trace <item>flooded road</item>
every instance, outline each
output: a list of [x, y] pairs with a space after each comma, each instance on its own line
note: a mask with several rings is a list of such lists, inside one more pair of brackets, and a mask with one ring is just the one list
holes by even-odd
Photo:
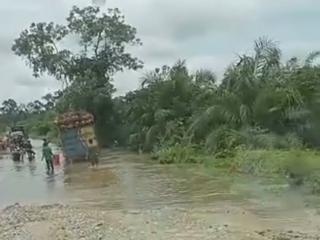
[[33, 163], [25, 159], [24, 162], [13, 162], [10, 154], [1, 153], [0, 158], [0, 207], [1, 207], [18, 202], [23, 203], [34, 203], [55, 202], [61, 200], [65, 194], [64, 189], [64, 176], [62, 168], [57, 168], [56, 174], [52, 175], [47, 175], [45, 171], [45, 162], [41, 162], [41, 141], [33, 141], [34, 149], [36, 153], [36, 159]]
[[99, 167], [95, 169], [90, 169], [87, 163], [78, 163], [66, 167], [56, 166], [55, 174], [49, 176], [45, 170], [45, 163], [40, 161], [41, 156], [40, 151], [41, 142], [35, 141], [34, 144], [37, 155], [36, 161], [31, 163], [26, 160], [22, 163], [14, 163], [8, 155], [2, 155], [0, 161], [0, 208], [18, 202], [22, 204], [40, 204], [63, 203], [81, 207], [92, 207], [105, 210], [113, 210], [130, 211], [142, 209], [160, 209], [171, 207], [178, 209], [191, 209], [194, 217], [205, 219], [214, 218], [214, 222], [229, 223], [250, 226], [254, 228], [259, 226], [270, 227], [290, 226], [290, 229], [308, 228], [313, 229], [319, 225], [319, 220], [315, 213], [318, 208], [309, 206], [309, 197], [299, 190], [291, 190], [284, 180], [257, 179], [252, 177], [236, 176], [230, 176], [224, 173], [205, 169], [203, 166], [161, 165], [151, 160], [147, 157], [124, 152], [106, 151], [102, 153]]
[[[208, 177], [203, 170], [192, 167], [161, 165], [154, 162], [146, 156], [141, 156], [124, 152], [110, 152], [106, 151], [101, 154], [100, 164], [97, 169], [91, 169], [87, 163], [76, 163], [67, 167], [55, 166], [55, 174], [47, 174], [45, 170], [45, 163], [41, 161], [41, 142], [36, 140], [33, 144], [37, 153], [35, 162], [13, 162], [10, 155], [3, 154], [0, 159], [0, 206], [4, 206], [18, 202], [23, 204], [36, 203], [54, 203], [59, 202], [64, 203], [89, 205], [112, 209], [151, 208], [166, 205], [174, 205], [195, 204], [200, 205], [210, 203], [217, 199], [222, 200], [235, 199], [240, 196], [232, 188], [233, 180], [222, 176]], [[53, 150], [58, 153], [58, 149]]]

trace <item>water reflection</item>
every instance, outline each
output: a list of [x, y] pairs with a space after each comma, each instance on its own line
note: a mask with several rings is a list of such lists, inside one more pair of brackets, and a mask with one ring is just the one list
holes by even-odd
[[[0, 161], [0, 207], [17, 202], [26, 203], [48, 203], [63, 202], [80, 206], [93, 206], [111, 210], [158, 208], [168, 206], [213, 209], [226, 203], [235, 206], [240, 206], [255, 214], [268, 219], [273, 219], [276, 213], [281, 213], [292, 210], [293, 205], [295, 210], [304, 207], [304, 197], [299, 198], [289, 195], [293, 199], [297, 199], [297, 202], [291, 204], [291, 209], [285, 208], [288, 201], [287, 195], [289, 191], [287, 187], [278, 182], [277, 185], [271, 182], [264, 184], [253, 178], [248, 177], [227, 175], [223, 172], [209, 172], [200, 166], [189, 166], [161, 165], [149, 160], [146, 156], [142, 156], [121, 152], [104, 152], [98, 168], [90, 168], [87, 163], [79, 163], [66, 166], [56, 166], [55, 173], [47, 175], [45, 163], [39, 160], [41, 145], [41, 140], [35, 148], [38, 158], [34, 162], [14, 163], [9, 156], [2, 157]], [[266, 186], [283, 186], [283, 194], [278, 194], [267, 190]], [[224, 212], [224, 206], [220, 207]]]
[[52, 192], [54, 192], [56, 180], [57, 175], [54, 175], [56, 174], [49, 172], [51, 173], [47, 173], [47, 175], [45, 181], [47, 185], [47, 189], [49, 193]]
[[31, 176], [35, 176], [36, 174], [37, 166], [35, 162], [29, 162], [28, 167], [29, 167], [29, 171], [31, 175]]
[[23, 162], [13, 162], [13, 165], [16, 172], [18, 172], [22, 171], [24, 167]]

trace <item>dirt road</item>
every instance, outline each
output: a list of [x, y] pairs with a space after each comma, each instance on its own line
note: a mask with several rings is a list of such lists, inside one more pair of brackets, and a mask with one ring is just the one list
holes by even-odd
[[[104, 211], [90, 208], [82, 209], [56, 205], [37, 207], [23, 207], [15, 205], [4, 209], [0, 216], [0, 238], [3, 240], [16, 240], [20, 239], [29, 240], [58, 240], [67, 239], [74, 240], [85, 239], [89, 240], [108, 239], [127, 240], [125, 239], [142, 240], [187, 239], [204, 240], [209, 239], [222, 240], [249, 240], [276, 239], [280, 240], [295, 239], [304, 239], [311, 240], [320, 239], [319, 231], [303, 231], [263, 229], [253, 225], [246, 228], [244, 224], [239, 225], [232, 222], [222, 224], [213, 219], [221, 216], [219, 211], [203, 212], [201, 214], [211, 215], [212, 218], [202, 217], [198, 210], [164, 208], [155, 210], [127, 211]], [[227, 214], [234, 217], [240, 216], [235, 209], [229, 209]], [[243, 219], [251, 218], [243, 215]]]

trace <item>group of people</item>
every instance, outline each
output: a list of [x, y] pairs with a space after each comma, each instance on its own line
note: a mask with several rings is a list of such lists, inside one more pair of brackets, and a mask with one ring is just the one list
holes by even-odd
[[35, 152], [33, 151], [33, 147], [30, 140], [28, 139], [19, 138], [15, 138], [9, 143], [10, 149], [10, 151], [19, 159], [14, 159], [16, 160], [23, 161], [25, 156], [26, 154], [27, 156], [29, 161], [31, 161], [35, 159]]
[[[10, 145], [10, 149], [13, 156], [13, 160], [16, 161], [24, 161], [25, 155], [27, 155], [28, 159], [30, 162], [35, 160], [36, 153], [35, 152], [32, 145], [31, 141], [28, 139], [18, 138], [14, 138], [16, 139], [11, 139]], [[47, 139], [43, 139], [42, 148], [42, 156], [41, 161], [45, 160], [46, 166], [48, 173], [53, 173], [54, 171], [54, 155], [52, 149], [49, 145], [49, 141]], [[91, 162], [92, 167], [96, 167], [98, 164], [98, 153], [97, 149], [93, 148], [89, 148], [86, 158], [88, 160]]]
[[[33, 161], [35, 158], [36, 153], [33, 149], [32, 143], [29, 139], [17, 138], [12, 140], [10, 145], [10, 149], [13, 155], [14, 160], [17, 161], [24, 161], [25, 155], [27, 155], [29, 161]], [[53, 158], [54, 156], [53, 152], [50, 146], [49, 147], [49, 142], [47, 139], [43, 139], [42, 150], [42, 156], [41, 160], [45, 160], [48, 173], [49, 172], [54, 172]]]

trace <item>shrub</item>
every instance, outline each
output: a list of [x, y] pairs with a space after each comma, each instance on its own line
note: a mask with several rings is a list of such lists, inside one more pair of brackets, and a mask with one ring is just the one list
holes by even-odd
[[315, 151], [299, 150], [250, 150], [243, 148], [237, 148], [233, 157], [226, 159], [229, 166], [236, 167], [238, 171], [257, 175], [270, 174], [279, 174], [286, 175], [290, 173], [297, 176], [307, 177], [316, 172], [320, 170], [320, 155]]
[[203, 161], [201, 157], [198, 153], [196, 148], [194, 146], [190, 145], [175, 144], [174, 146], [168, 147], [164, 147], [154, 153], [153, 156], [154, 158], [159, 160], [159, 162], [164, 164], [179, 163], [199, 163]]
[[262, 129], [258, 128], [245, 128], [240, 131], [241, 138], [242, 136], [243, 146], [244, 144], [247, 148], [254, 149], [301, 149], [303, 146], [302, 141], [297, 135], [293, 133], [289, 133], [283, 136], [272, 133], [267, 130]]
[[216, 129], [207, 137], [205, 145], [207, 150], [210, 152], [214, 152], [216, 153], [223, 152], [227, 153], [227, 152], [232, 150], [243, 143], [242, 138], [242, 137], [238, 131], [231, 129], [226, 126], [223, 126]]

